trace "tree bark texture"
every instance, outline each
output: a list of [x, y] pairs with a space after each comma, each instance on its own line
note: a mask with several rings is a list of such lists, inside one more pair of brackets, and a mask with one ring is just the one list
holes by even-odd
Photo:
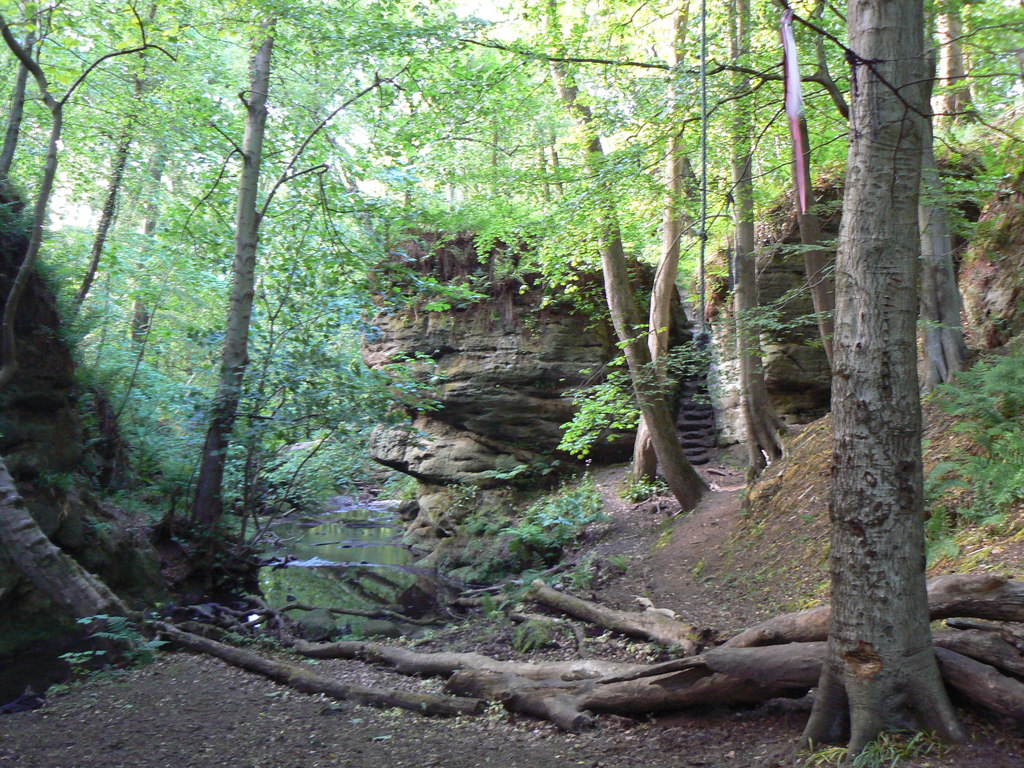
[[836, 270], [837, 309], [832, 398], [834, 424], [830, 570], [832, 601], [827, 658], [804, 740], [815, 743], [846, 741], [855, 755], [884, 729], [906, 726], [908, 722], [954, 740], [964, 736], [943, 687], [931, 647], [924, 563], [921, 419], [916, 370], [917, 263], [919, 247], [917, 213], [922, 141], [926, 133], [928, 68], [924, 50], [924, 18], [920, 0], [860, 0], [849, 8], [849, 37], [857, 82], [851, 106], [851, 129], [843, 213]]
[[924, 392], [930, 392], [939, 384], [948, 381], [963, 368], [967, 353], [962, 324], [962, 303], [954, 269], [952, 240], [947, 209], [934, 153], [930, 121], [922, 149], [921, 190], [922, 197], [919, 207], [919, 223], [921, 234], [921, 319], [923, 326], [924, 375], [922, 384]]
[[256, 260], [260, 220], [257, 205], [257, 198], [265, 130], [273, 37], [268, 35], [254, 55], [251, 65], [251, 82], [246, 103], [247, 118], [242, 150], [243, 163], [236, 214], [232, 288], [217, 391], [212, 404], [209, 426], [202, 451], [193, 511], [193, 519], [202, 526], [208, 528], [216, 524], [222, 513], [222, 485], [228, 448], [241, 395], [245, 371], [249, 362], [248, 343], [255, 288]]
[[[15, 155], [23, 117], [27, 83], [29, 71], [25, 64], [19, 60], [18, 67], [10, 102], [10, 107], [2, 147], [0, 147], [0, 182], [8, 179]], [[24, 45], [26, 51], [30, 56], [34, 41], [34, 36], [30, 33]]]
[[939, 14], [936, 19], [936, 31], [938, 39], [939, 59], [939, 78], [940, 92], [933, 97], [932, 102], [934, 111], [944, 123], [953, 123], [971, 119], [973, 115], [972, 102], [966, 74], [966, 66], [962, 43], [963, 33], [963, 24], [958, 7]]
[[0, 458], [0, 546], [21, 575], [27, 579], [56, 606], [76, 618], [104, 615], [128, 615], [128, 610], [118, 597], [111, 592], [102, 581], [86, 571], [74, 560], [49, 541], [29, 513], [4, 462]]
[[[736, 337], [736, 350], [739, 365], [741, 406], [747, 431], [748, 481], [759, 475], [768, 463], [782, 457], [783, 448], [779, 435], [781, 424], [771, 404], [765, 383], [758, 326], [750, 317], [758, 306], [754, 224], [754, 196], [749, 118], [738, 108], [733, 116], [732, 135], [732, 169], [734, 210], [734, 306]], [[750, 0], [735, 0], [732, 6], [731, 57], [737, 65], [744, 66], [749, 52], [750, 24]], [[749, 76], [739, 74], [734, 77], [733, 87], [737, 94], [747, 94], [750, 90]]]
[[[680, 242], [683, 226], [683, 180], [685, 161], [679, 135], [672, 131], [667, 140], [664, 169], [665, 205], [663, 209], [661, 254], [652, 289], [649, 314], [648, 347], [657, 376], [665, 378], [663, 355], [667, 354], [669, 346], [669, 333], [672, 322], [672, 307], [678, 297], [676, 282], [680, 255]], [[634, 446], [632, 475], [637, 478], [655, 478], [657, 467], [657, 459], [646, 420], [640, 419]], [[678, 65], [686, 31], [687, 9], [676, 14], [673, 20], [673, 37], [668, 63], [674, 67]], [[674, 112], [678, 96], [674, 77], [669, 76], [666, 97], [670, 112]]]
[[[928, 613], [931, 621], [956, 617], [970, 617], [1005, 622], [1024, 622], [1024, 582], [1010, 580], [991, 574], [976, 575], [966, 574], [954, 574], [930, 580], [927, 585]], [[820, 641], [827, 639], [831, 608], [827, 605], [774, 617], [747, 629], [729, 639], [724, 645], [728, 647], [748, 647], [783, 643]]]
[[[614, 203], [610, 197], [599, 206], [598, 237], [606, 299], [617, 337], [622, 345], [642, 418], [647, 424], [662, 475], [677, 501], [684, 510], [693, 509], [708, 486], [685, 458], [676, 435], [675, 422], [664, 393], [664, 388], [652, 368], [650, 353], [643, 335], [639, 336], [640, 316], [633, 296]], [[551, 71], [559, 97], [578, 125], [589, 133], [589, 141], [585, 159], [592, 170], [597, 171], [604, 154], [589, 109], [577, 101], [578, 92], [561, 63], [552, 62]], [[612, 195], [611, 190], [601, 190], [605, 195]]]

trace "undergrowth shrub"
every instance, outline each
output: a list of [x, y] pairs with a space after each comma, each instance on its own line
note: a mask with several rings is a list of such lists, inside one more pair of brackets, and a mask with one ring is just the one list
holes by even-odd
[[960, 374], [954, 383], [942, 385], [936, 395], [941, 408], [959, 420], [953, 429], [968, 436], [975, 447], [936, 465], [927, 478], [926, 489], [931, 515], [926, 527], [930, 557], [956, 554], [958, 549], [952, 538], [958, 529], [965, 525], [999, 525], [1005, 521], [1009, 512], [1024, 500], [1024, 357], [1008, 356], [980, 362], [971, 369]]
[[538, 559], [548, 564], [557, 561], [566, 546], [576, 539], [586, 526], [605, 518], [603, 501], [593, 479], [589, 475], [573, 485], [563, 485], [558, 492], [542, 498], [529, 507], [518, 524], [501, 531], [512, 536], [511, 549], [527, 561]]

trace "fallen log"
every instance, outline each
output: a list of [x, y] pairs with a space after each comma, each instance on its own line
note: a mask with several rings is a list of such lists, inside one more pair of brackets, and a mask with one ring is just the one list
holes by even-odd
[[537, 680], [579, 680], [640, 672], [649, 665], [582, 659], [558, 662], [523, 663], [497, 660], [481, 654], [448, 652], [432, 653], [419, 653], [403, 648], [374, 643], [354, 641], [319, 644], [300, 641], [291, 646], [294, 651], [312, 658], [337, 658], [358, 659], [391, 665], [402, 674], [426, 676], [447, 676], [461, 670], [473, 669]]
[[995, 713], [1019, 720], [1024, 717], [1024, 683], [1002, 674], [991, 666], [944, 648], [936, 648], [936, 655], [942, 676], [948, 687], [952, 688], [960, 697]]
[[932, 636], [934, 645], [984, 663], [995, 668], [1019, 677], [1024, 677], [1024, 655], [1018, 646], [1007, 640], [1006, 635], [998, 630], [971, 629], [936, 633]]
[[679, 646], [687, 655], [699, 651], [698, 632], [693, 625], [677, 621], [653, 611], [637, 612], [622, 611], [605, 607], [555, 590], [539, 580], [535, 580], [526, 594], [526, 598], [563, 612], [573, 617], [587, 621], [628, 636], [650, 640], [668, 646]]
[[723, 653], [716, 649], [697, 656], [654, 665], [634, 674], [574, 683], [560, 680], [544, 680], [479, 669], [467, 669], [454, 673], [445, 685], [445, 690], [463, 696], [472, 696], [501, 702], [508, 710], [549, 719], [564, 730], [576, 732], [595, 723], [592, 713], [599, 712], [633, 715], [676, 710], [696, 706], [747, 706], [774, 698], [800, 696], [817, 683], [825, 647], [823, 643], [729, 650]]
[[[928, 598], [931, 620], [965, 617], [1017, 622], [1024, 621], [1024, 582], [989, 574], [951, 574], [928, 581]], [[799, 612], [775, 617], [745, 630], [731, 638], [724, 644], [728, 647], [749, 647], [796, 642], [812, 642], [826, 639], [831, 608], [826, 605]]]
[[324, 694], [337, 699], [354, 701], [361, 704], [386, 707], [398, 707], [429, 715], [451, 715], [476, 714], [483, 710], [484, 704], [480, 699], [464, 698], [361, 686], [342, 682], [318, 675], [306, 668], [269, 659], [265, 657], [186, 632], [163, 622], [154, 622], [153, 626], [167, 639], [184, 648], [216, 657], [230, 664], [261, 675], [305, 693]]

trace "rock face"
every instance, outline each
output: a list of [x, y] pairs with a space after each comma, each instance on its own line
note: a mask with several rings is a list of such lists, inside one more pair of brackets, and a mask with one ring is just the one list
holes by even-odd
[[959, 280], [972, 345], [984, 350], [999, 347], [1024, 330], [1024, 312], [1021, 307], [1024, 296], [1024, 189], [1024, 172], [991, 200], [982, 213], [975, 238], [969, 248], [960, 269]]
[[[398, 364], [408, 372], [417, 396], [432, 399], [435, 408], [409, 407], [410, 424], [377, 427], [369, 447], [374, 460], [419, 479], [419, 513], [409, 532], [440, 539], [456, 535], [459, 523], [474, 510], [509, 506], [509, 486], [531, 487], [579, 464], [556, 450], [562, 436], [561, 427], [575, 415], [570, 391], [603, 381], [606, 363], [620, 354], [608, 325], [592, 319], [597, 313], [576, 312], [569, 303], [530, 287], [527, 279], [501, 277], [502, 273], [520, 274], [515, 256], [501, 264], [496, 256], [480, 260], [468, 235], [442, 246], [431, 242], [407, 244], [401, 249], [422, 283], [426, 277], [444, 284], [471, 284], [483, 299], [434, 312], [411, 306], [379, 313], [372, 322], [375, 329], [364, 344], [364, 357], [370, 368], [386, 372]], [[632, 435], [623, 434], [596, 447], [591, 455], [596, 462], [628, 459], [632, 451]], [[577, 289], [600, 297], [598, 284], [578, 284]], [[400, 398], [411, 388], [391, 377]], [[402, 284], [392, 266], [387, 285]]]
[[[412, 424], [379, 427], [372, 437], [371, 454], [377, 461], [432, 485], [469, 484], [481, 488], [494, 487], [523, 472], [538, 470], [556, 460], [567, 462], [568, 456], [556, 454], [563, 426], [575, 413], [570, 391], [603, 380], [605, 364], [618, 354], [609, 328], [515, 277], [501, 275], [518, 274], [518, 255], [479, 259], [470, 236], [460, 236], [443, 244], [425, 239], [403, 246], [407, 267], [441, 284], [457, 284], [475, 291], [477, 299], [433, 312], [414, 305], [379, 313], [364, 346], [364, 357], [369, 367], [383, 372], [402, 365], [409, 380], [403, 385], [393, 376], [396, 388], [413, 384], [416, 396], [429, 402], [409, 408]], [[402, 283], [392, 264], [388, 281]], [[616, 444], [598, 450], [611, 455]]]
[[366, 344], [365, 357], [370, 367], [379, 369], [402, 358], [418, 357], [414, 372], [440, 407], [416, 416], [410, 427], [380, 427], [374, 434], [370, 452], [377, 461], [426, 482], [470, 484], [486, 487], [501, 482], [492, 475], [551, 458], [562, 436], [560, 426], [571, 419], [575, 410], [567, 393], [594, 380], [615, 351], [607, 330], [590, 328], [586, 318], [539, 307], [541, 298], [535, 291], [514, 295], [511, 322], [496, 317], [490, 301], [461, 310], [380, 316], [374, 321], [381, 333], [378, 342]]
[[[73, 359], [60, 334], [60, 320], [52, 294], [38, 275], [33, 275], [20, 304], [15, 326], [20, 367], [12, 381], [0, 391], [0, 450], [31, 514], [45, 534], [116, 590], [150, 598], [163, 591], [154, 553], [143, 535], [134, 531], [131, 522], [114, 510], [104, 508], [78, 489], [86, 439], [78, 417]], [[35, 593], [6, 560], [0, 548], [0, 615], [5, 616], [0, 628], [0, 654], [42, 632], [58, 629], [45, 599]], [[0, 298], [7, 294], [26, 245], [25, 238], [13, 227], [0, 231]], [[0, 207], [16, 208], [20, 202], [0, 199]]]
[[[829, 410], [831, 373], [825, 353], [818, 339], [818, 329], [811, 315], [815, 311], [807, 288], [802, 251], [793, 247], [801, 242], [792, 203], [786, 200], [767, 213], [757, 226], [756, 239], [759, 250], [757, 260], [757, 293], [760, 306], [775, 308], [769, 315], [771, 323], [761, 335], [765, 377], [769, 395], [778, 415], [787, 423], [803, 424], [821, 417]], [[738, 370], [735, 347], [734, 321], [731, 307], [724, 305], [730, 287], [723, 284], [713, 328], [718, 360], [713, 379], [721, 441], [725, 443], [743, 441], [745, 436], [737, 386]], [[838, 234], [841, 193], [836, 188], [819, 186], [815, 191], [816, 202], [823, 208], [833, 212], [821, 217], [823, 237], [832, 241]]]

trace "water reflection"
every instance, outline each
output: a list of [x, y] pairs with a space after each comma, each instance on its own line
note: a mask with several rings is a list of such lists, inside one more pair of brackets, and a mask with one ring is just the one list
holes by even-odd
[[[261, 568], [259, 585], [271, 607], [280, 608], [295, 601], [315, 606], [349, 608], [365, 611], [387, 608], [418, 618], [433, 610], [436, 591], [434, 573], [411, 565], [415, 552], [401, 541], [402, 523], [385, 502], [374, 502], [355, 506], [339, 501], [334, 509], [313, 518], [281, 520], [271, 527], [276, 540], [265, 552], [283, 563]], [[344, 615], [331, 619], [340, 634], [387, 631], [380, 621]], [[309, 622], [310, 616], [294, 611], [293, 618]], [[316, 622], [328, 622], [327, 616], [317, 615]]]

